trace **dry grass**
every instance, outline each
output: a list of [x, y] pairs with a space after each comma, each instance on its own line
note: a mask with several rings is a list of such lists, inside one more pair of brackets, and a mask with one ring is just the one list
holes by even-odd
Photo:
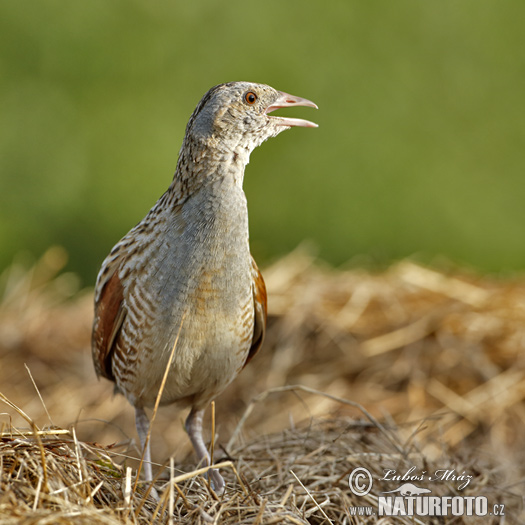
[[[217, 401], [215, 459], [222, 463], [228, 489], [222, 497], [215, 496], [198, 470], [182, 425], [183, 414], [169, 408], [158, 411], [152, 436], [154, 461], [166, 463], [159, 471], [160, 502], [154, 501], [141, 484], [134, 492], [138, 454], [131, 410], [123, 399], [112, 397], [110, 384], [95, 379], [90, 360], [91, 291], [76, 291], [74, 276], [58, 273], [65, 260], [61, 249], [52, 249], [31, 269], [15, 264], [2, 276], [0, 312], [0, 384], [6, 411], [0, 416], [0, 523], [192, 523], [376, 523], [380, 518], [350, 518], [350, 506], [375, 505], [379, 493], [399, 487], [399, 483], [379, 481], [388, 467], [403, 472], [412, 466], [429, 471], [448, 468], [473, 476], [463, 492], [450, 482], [432, 484], [432, 495], [487, 495], [490, 504], [505, 503], [507, 524], [523, 522], [525, 406], [525, 283], [490, 280], [473, 275], [436, 272], [405, 261], [380, 274], [323, 269], [302, 252], [293, 253], [264, 272], [269, 291], [270, 321], [265, 349]], [[357, 466], [368, 468], [377, 480], [366, 498], [354, 496], [348, 488], [348, 474]], [[479, 519], [481, 523], [501, 523], [496, 517]], [[397, 517], [400, 523], [419, 522]], [[438, 521], [460, 523], [459, 518]]]

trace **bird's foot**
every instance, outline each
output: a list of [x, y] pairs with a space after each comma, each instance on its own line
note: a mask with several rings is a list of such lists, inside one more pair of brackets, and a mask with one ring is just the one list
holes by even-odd
[[225, 484], [224, 480], [222, 476], [217, 469], [210, 469], [208, 472], [209, 479], [211, 484], [211, 486], [215, 493], [220, 496], [224, 493], [225, 489]]
[[161, 501], [160, 500], [160, 497], [158, 492], [156, 488], [153, 486], [152, 485], [149, 495], [157, 502]]

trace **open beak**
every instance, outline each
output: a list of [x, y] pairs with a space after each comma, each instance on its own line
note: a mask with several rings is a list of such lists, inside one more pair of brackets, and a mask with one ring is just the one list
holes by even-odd
[[[304, 98], [294, 96], [284, 92], [278, 92], [279, 96], [277, 100], [275, 100], [273, 104], [266, 109], [266, 114], [278, 109], [297, 106], [302, 106], [311, 107], [318, 109], [316, 104]], [[318, 125], [312, 122], [306, 120], [294, 118], [288, 118], [277, 116], [271, 116], [272, 120], [274, 120], [276, 124], [284, 126], [295, 127], [293, 126], [302, 127], [318, 127]]]

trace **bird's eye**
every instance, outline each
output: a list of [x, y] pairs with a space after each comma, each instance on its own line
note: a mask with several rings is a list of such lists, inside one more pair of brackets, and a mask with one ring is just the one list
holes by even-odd
[[257, 95], [253, 92], [250, 91], [245, 94], [245, 101], [250, 105], [256, 104], [255, 103], [257, 99]]

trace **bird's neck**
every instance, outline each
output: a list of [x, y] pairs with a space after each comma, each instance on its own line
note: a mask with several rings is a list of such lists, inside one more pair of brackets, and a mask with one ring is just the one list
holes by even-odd
[[183, 202], [193, 194], [199, 191], [202, 187], [220, 182], [233, 185], [242, 190], [245, 168], [248, 163], [251, 151], [241, 146], [228, 149], [209, 141], [205, 144], [185, 140], [180, 151], [176, 171], [169, 191], [173, 192], [178, 196], [179, 204]]

